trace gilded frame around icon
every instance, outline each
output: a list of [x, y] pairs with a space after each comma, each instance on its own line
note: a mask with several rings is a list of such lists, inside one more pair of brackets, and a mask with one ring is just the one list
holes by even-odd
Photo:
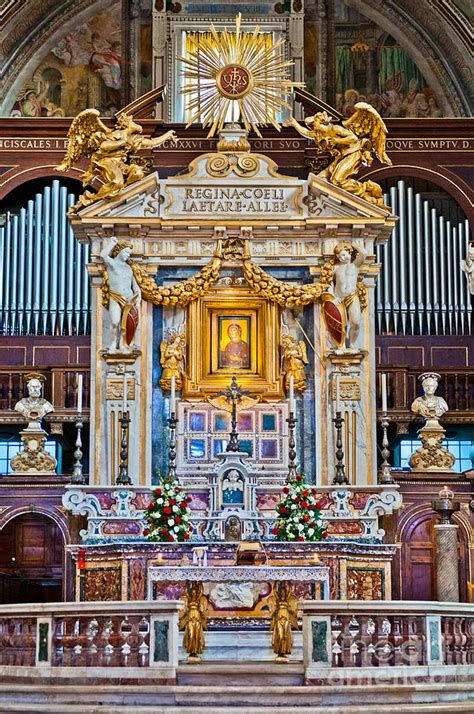
[[[236, 376], [239, 384], [243, 389], [267, 399], [279, 399], [284, 397], [279, 361], [280, 314], [276, 304], [259, 297], [246, 287], [234, 287], [224, 290], [214, 290], [189, 304], [187, 318], [187, 354], [188, 373], [183, 392], [183, 397], [200, 399], [207, 394], [215, 394], [227, 387], [232, 376]], [[234, 324], [239, 330], [234, 329], [234, 343], [227, 352], [231, 355], [226, 357], [225, 349], [231, 341], [229, 330]]]

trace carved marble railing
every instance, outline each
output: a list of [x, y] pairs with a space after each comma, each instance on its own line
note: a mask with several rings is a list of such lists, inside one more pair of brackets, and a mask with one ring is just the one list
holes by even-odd
[[182, 604], [179, 600], [162, 602], [104, 602], [9, 605], [0, 606], [0, 665], [4, 673], [13, 672], [21, 674], [21, 668], [27, 667], [29, 674], [41, 676], [47, 674], [60, 678], [71, 676], [80, 669], [93, 668], [93, 677], [144, 678], [171, 681], [175, 679], [178, 660], [178, 611]]
[[429, 679], [434, 676], [457, 677], [474, 675], [474, 604], [401, 601], [382, 602], [370, 601], [350, 601], [328, 602], [303, 601], [300, 605], [303, 612], [303, 642], [306, 682], [319, 683], [341, 679], [355, 683], [365, 683], [385, 678], [403, 680], [418, 677]]

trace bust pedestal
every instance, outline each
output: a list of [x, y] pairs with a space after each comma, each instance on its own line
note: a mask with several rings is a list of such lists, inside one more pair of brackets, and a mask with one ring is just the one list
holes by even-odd
[[39, 473], [43, 475], [55, 475], [57, 462], [55, 458], [45, 451], [44, 447], [47, 437], [47, 433], [40, 427], [38, 422], [37, 426], [30, 424], [28, 428], [20, 432], [20, 437], [23, 444], [23, 449], [14, 456], [11, 461], [12, 468], [15, 473], [24, 474]]

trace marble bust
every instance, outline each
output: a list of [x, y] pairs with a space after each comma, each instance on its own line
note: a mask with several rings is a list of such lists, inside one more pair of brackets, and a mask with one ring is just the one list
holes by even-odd
[[27, 388], [28, 396], [22, 399], [16, 403], [14, 409], [28, 420], [28, 430], [37, 430], [41, 429], [41, 421], [44, 416], [54, 410], [52, 403], [41, 397], [42, 389], [42, 380], [37, 376], [30, 376], [27, 382]]
[[448, 410], [448, 406], [445, 400], [441, 397], [435, 394], [440, 376], [439, 374], [431, 372], [432, 373], [425, 373], [420, 376], [424, 395], [415, 399], [411, 406], [411, 411], [425, 418], [426, 422], [425, 427], [430, 428], [440, 429], [439, 420]]

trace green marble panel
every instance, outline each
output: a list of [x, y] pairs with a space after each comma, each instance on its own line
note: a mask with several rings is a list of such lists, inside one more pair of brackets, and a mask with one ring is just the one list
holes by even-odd
[[38, 662], [48, 662], [49, 656], [48, 639], [49, 641], [49, 623], [45, 622], [39, 623], [38, 632], [39, 641], [38, 652]]
[[313, 645], [312, 650], [312, 661], [319, 662], [329, 663], [329, 654], [327, 645], [328, 625], [327, 621], [312, 621], [311, 625], [312, 629], [312, 641]]
[[439, 624], [438, 620], [431, 619], [429, 623], [430, 653], [431, 659], [437, 661], [441, 659], [440, 643], [439, 636]]
[[154, 620], [154, 643], [153, 662], [169, 662], [169, 648], [168, 644], [169, 622], [162, 620]]

